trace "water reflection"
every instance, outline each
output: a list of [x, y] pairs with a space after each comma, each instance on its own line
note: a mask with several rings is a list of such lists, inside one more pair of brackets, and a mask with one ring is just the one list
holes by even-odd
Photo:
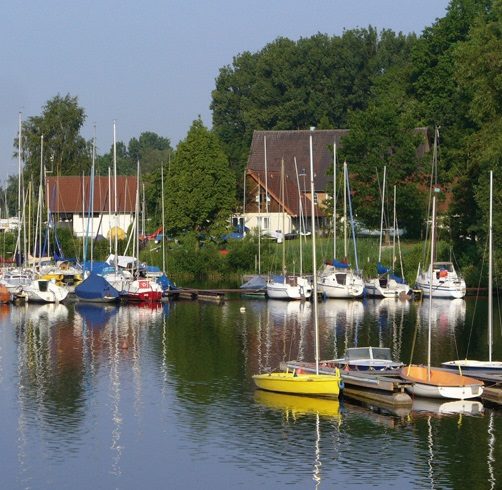
[[[196, 488], [204, 478], [207, 488], [232, 487], [301, 488], [369, 485], [384, 488], [392, 480], [398, 488], [421, 487], [461, 488], [476, 485], [495, 488], [500, 480], [500, 446], [495, 438], [502, 430], [502, 416], [477, 402], [457, 404], [416, 401], [411, 410], [391, 410], [373, 405], [365, 407], [351, 401], [319, 400], [255, 391], [250, 377], [261, 366], [278, 367], [281, 360], [299, 356], [313, 361], [314, 347], [311, 304], [231, 300], [224, 307], [187, 301], [153, 308], [117, 307], [76, 304], [61, 308], [37, 306], [10, 307], [0, 315], [0, 408], [4, 415], [0, 425], [3, 441], [0, 457], [8, 459], [3, 474], [5, 488], [39, 486], [64, 488], [75, 474], [76, 487], [135, 488], [139, 486], [158, 487], [167, 473], [174, 488]], [[319, 313], [323, 355], [333, 357], [333, 350], [355, 345], [383, 345], [404, 359], [411, 349], [416, 322], [420, 320], [415, 350], [421, 350], [424, 344], [421, 304], [383, 300], [379, 301], [328, 301], [320, 304]], [[438, 359], [451, 353], [451, 333], [438, 339], [434, 354]], [[378, 458], [368, 457], [377, 447]]]
[[[465, 323], [466, 313], [466, 303], [464, 299], [454, 299], [450, 300], [442, 299], [433, 299], [431, 311], [431, 323], [432, 327], [440, 335], [445, 335], [455, 331], [458, 325]], [[424, 325], [428, 325], [430, 303], [430, 299], [424, 299], [420, 306], [420, 315]]]

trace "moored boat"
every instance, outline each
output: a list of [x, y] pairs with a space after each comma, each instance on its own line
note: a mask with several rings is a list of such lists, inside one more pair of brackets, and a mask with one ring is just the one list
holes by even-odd
[[253, 380], [258, 388], [269, 391], [299, 395], [309, 395], [338, 397], [340, 389], [339, 386], [340, 378], [339, 373], [333, 375], [302, 373], [293, 370], [285, 372], [276, 372], [253, 375]]
[[138, 279], [126, 284], [124, 289], [121, 291], [120, 295], [123, 300], [133, 302], [160, 302], [162, 299], [162, 287], [154, 281], [146, 279]]
[[432, 398], [444, 398], [461, 400], [480, 397], [483, 391], [483, 383], [477, 379], [437, 368], [429, 368], [426, 366], [411, 365], [401, 368], [401, 376], [413, 384], [406, 389], [416, 396]]

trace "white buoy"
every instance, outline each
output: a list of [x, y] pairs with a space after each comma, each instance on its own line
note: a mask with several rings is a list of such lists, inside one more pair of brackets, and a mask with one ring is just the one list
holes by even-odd
[[241, 308], [240, 306], [240, 311], [241, 313], [245, 313], [246, 309], [243, 305]]

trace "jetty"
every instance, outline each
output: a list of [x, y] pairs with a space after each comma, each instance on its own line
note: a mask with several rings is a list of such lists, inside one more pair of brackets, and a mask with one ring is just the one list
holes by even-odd
[[[392, 408], [412, 406], [412, 399], [405, 390], [410, 383], [402, 379], [396, 370], [380, 371], [348, 371], [340, 370], [342, 380], [344, 384], [343, 392], [345, 396], [354, 398], [360, 401], [371, 402], [376, 402]], [[293, 370], [294, 369], [306, 372], [315, 372], [315, 365], [312, 363], [296, 361], [290, 361], [281, 365], [281, 368]], [[319, 366], [319, 374], [334, 374], [336, 368], [324, 366]]]

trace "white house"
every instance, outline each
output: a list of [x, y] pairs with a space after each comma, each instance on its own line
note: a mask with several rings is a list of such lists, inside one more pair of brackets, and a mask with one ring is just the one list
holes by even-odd
[[[121, 238], [126, 233], [134, 218], [137, 180], [135, 176], [117, 176], [116, 185], [117, 190], [115, 199], [115, 184], [107, 177], [95, 176], [92, 190], [90, 177], [69, 176], [47, 177], [46, 196], [46, 203], [49, 210], [59, 223], [66, 223], [72, 230], [75, 236], [82, 237], [87, 233], [94, 238], [100, 235], [107, 238], [116, 231]], [[93, 195], [92, 206], [91, 203], [91, 190]], [[117, 213], [115, 215], [115, 205]]]

